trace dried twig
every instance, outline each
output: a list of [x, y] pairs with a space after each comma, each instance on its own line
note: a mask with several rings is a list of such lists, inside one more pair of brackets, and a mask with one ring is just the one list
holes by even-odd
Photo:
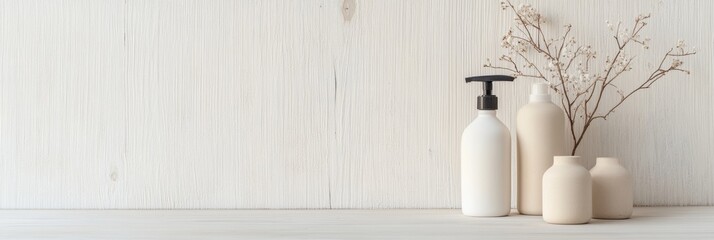
[[[683, 63], [679, 58], [695, 54], [694, 50], [687, 49], [683, 42], [679, 41], [675, 48], [670, 49], [662, 58], [659, 65], [637, 88], [625, 93], [615, 84], [622, 74], [633, 69], [631, 65], [635, 57], [627, 55], [625, 50], [634, 43], [648, 49], [649, 38], [642, 38], [640, 34], [651, 15], [639, 15], [635, 20], [631, 31], [624, 27], [621, 21], [615, 26], [607, 22], [608, 26], [612, 32], [617, 48], [613, 58], [606, 57], [603, 71], [599, 73], [590, 72], [597, 54], [588, 45], [579, 45], [573, 36], [569, 38], [572, 29], [572, 25], [566, 25], [564, 34], [560, 37], [548, 39], [543, 30], [544, 17], [529, 5], [520, 5], [516, 7], [508, 0], [501, 3], [501, 9], [511, 11], [516, 15], [514, 20], [516, 32], [510, 30], [502, 39], [501, 46], [510, 51], [497, 59], [502, 62], [507, 66], [493, 65], [488, 59], [484, 67], [508, 71], [517, 77], [529, 77], [545, 80], [561, 98], [561, 106], [564, 110], [569, 124], [570, 136], [573, 142], [571, 154], [575, 154], [591, 124], [598, 119], [606, 120], [622, 103], [635, 93], [648, 88], [654, 83], [671, 72], [683, 72], [689, 74], [688, 70], [680, 68]], [[602, 112], [602, 98], [609, 91], [615, 91], [620, 98], [614, 105]], [[539, 58], [548, 62], [548, 66], [542, 69], [533, 63]], [[575, 72], [572, 72], [571, 66], [576, 66]]]

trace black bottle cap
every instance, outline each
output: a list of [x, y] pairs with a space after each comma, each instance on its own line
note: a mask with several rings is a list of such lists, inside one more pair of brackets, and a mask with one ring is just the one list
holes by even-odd
[[483, 82], [483, 87], [484, 91], [483, 95], [479, 96], [477, 104], [477, 109], [482, 110], [498, 110], [498, 97], [492, 94], [493, 85], [492, 84], [493, 81], [513, 81], [515, 78], [511, 76], [503, 75], [486, 75], [484, 76], [477, 76], [465, 78], [467, 83], [475, 81]]

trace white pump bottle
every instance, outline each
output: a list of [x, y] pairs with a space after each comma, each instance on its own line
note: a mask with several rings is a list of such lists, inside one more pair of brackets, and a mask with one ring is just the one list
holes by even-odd
[[513, 77], [509, 76], [493, 75], [466, 78], [466, 82], [479, 81], [484, 83], [484, 95], [478, 97], [478, 115], [465, 129], [462, 136], [461, 149], [461, 199], [462, 211], [463, 215], [484, 217], [493, 216], [505, 216], [510, 213], [511, 183], [511, 141], [509, 129], [497, 118], [496, 112], [498, 103], [497, 97], [491, 94], [492, 88], [492, 81], [513, 81]]

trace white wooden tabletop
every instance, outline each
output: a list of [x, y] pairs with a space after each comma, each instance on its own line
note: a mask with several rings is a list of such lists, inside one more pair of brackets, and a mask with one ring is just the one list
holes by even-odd
[[632, 220], [592, 220], [590, 224], [565, 226], [545, 224], [540, 217], [513, 214], [507, 217], [495, 218], [476, 218], [462, 216], [459, 209], [399, 210], [4, 210], [0, 211], [0, 238], [5, 239], [492, 239], [499, 238], [522, 239], [572, 239], [576, 238], [601, 239], [714, 239], [714, 207], [659, 207], [655, 208], [636, 208]]

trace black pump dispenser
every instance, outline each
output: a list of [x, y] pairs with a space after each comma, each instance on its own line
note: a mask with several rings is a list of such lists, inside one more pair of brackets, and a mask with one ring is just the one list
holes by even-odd
[[477, 76], [465, 78], [467, 83], [475, 81], [483, 82], [483, 95], [479, 96], [477, 104], [477, 109], [482, 110], [498, 110], [498, 97], [492, 94], [493, 85], [492, 84], [493, 81], [513, 81], [515, 78], [511, 76], [503, 75], [486, 75], [484, 76]]

